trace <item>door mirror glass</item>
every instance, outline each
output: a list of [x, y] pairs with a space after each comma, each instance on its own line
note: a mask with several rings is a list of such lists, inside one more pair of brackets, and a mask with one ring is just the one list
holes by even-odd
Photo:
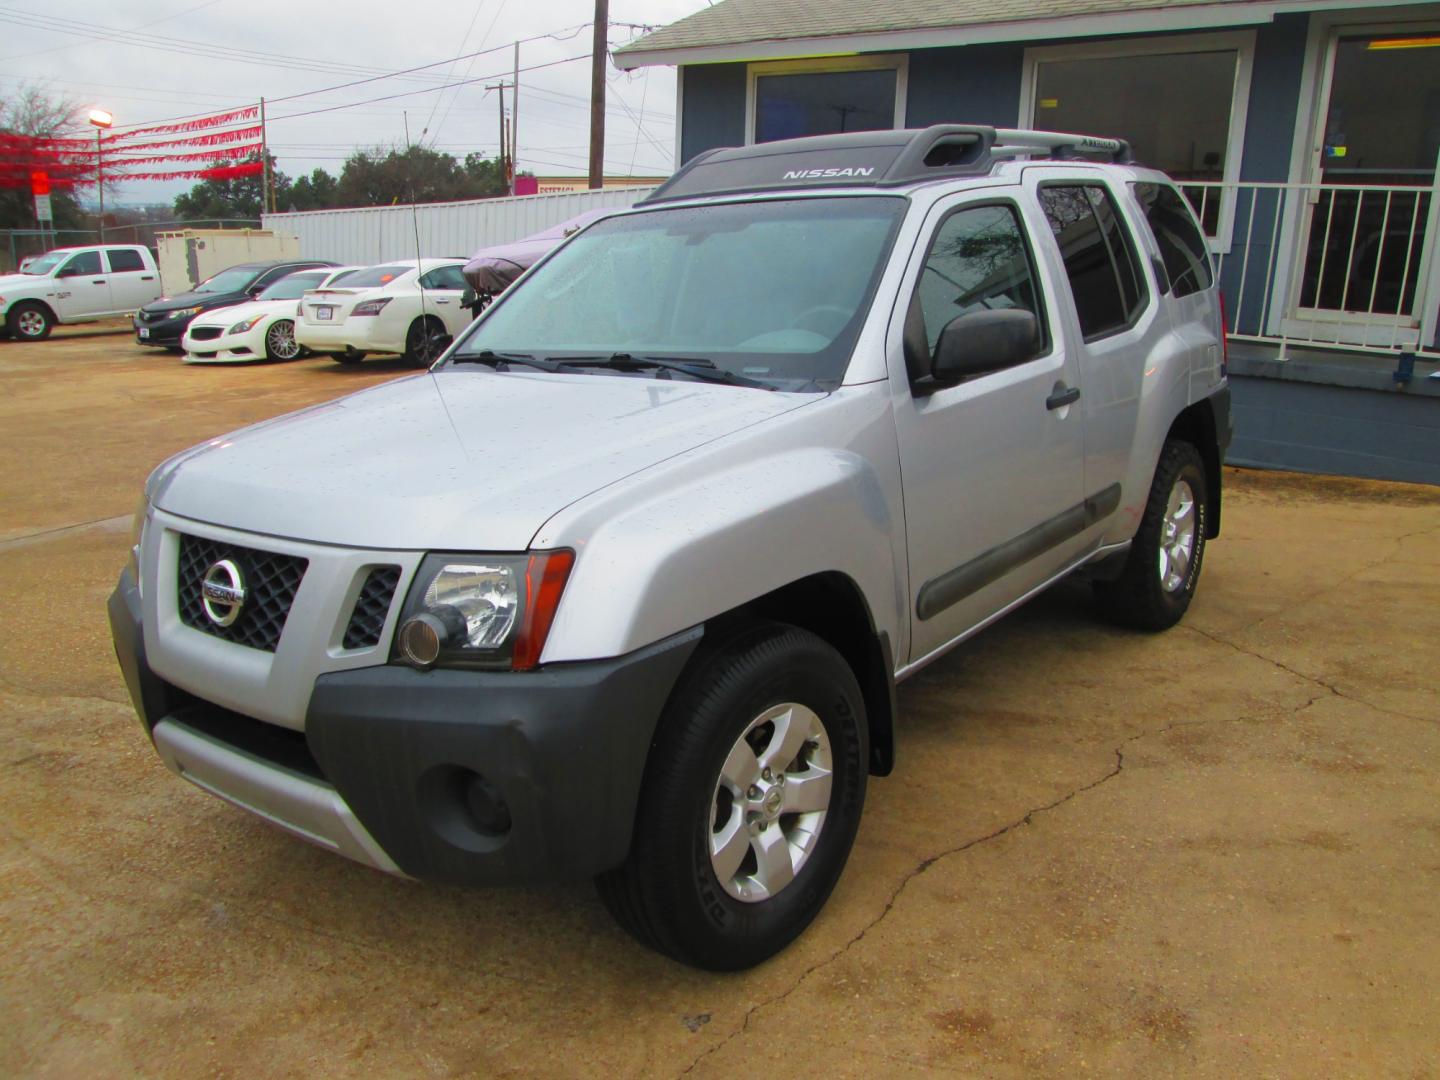
[[971, 377], [1018, 365], [1036, 357], [1041, 349], [1040, 326], [1033, 312], [1019, 309], [974, 311], [957, 317], [944, 326], [936, 346], [932, 366], [932, 377], [937, 384], [950, 385]]
[[474, 288], [467, 285], [462, 294], [460, 302], [463, 307], [470, 308], [474, 306], [478, 298], [478, 294]]

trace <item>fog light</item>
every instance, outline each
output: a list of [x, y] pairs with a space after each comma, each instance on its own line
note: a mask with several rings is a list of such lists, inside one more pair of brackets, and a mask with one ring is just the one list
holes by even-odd
[[446, 628], [439, 618], [425, 612], [412, 618], [399, 629], [398, 647], [406, 660], [416, 667], [429, 668], [437, 661], [443, 644], [447, 636]]
[[495, 787], [479, 773], [472, 775], [466, 784], [464, 793], [467, 807], [475, 825], [481, 832], [494, 836], [502, 836], [510, 831], [512, 820], [508, 805]]

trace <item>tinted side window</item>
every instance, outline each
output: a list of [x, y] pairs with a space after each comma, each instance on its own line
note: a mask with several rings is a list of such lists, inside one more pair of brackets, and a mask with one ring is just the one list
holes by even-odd
[[1111, 195], [1102, 185], [1048, 185], [1039, 191], [1040, 201], [1059, 245], [1074, 298], [1083, 335], [1087, 340], [1125, 329], [1142, 309], [1146, 298], [1134, 247], [1122, 224]]
[[446, 266], [437, 268], [426, 274], [421, 280], [421, 286], [426, 289], [437, 289], [462, 290], [467, 286], [461, 270], [460, 266]]
[[102, 273], [100, 254], [98, 251], [87, 251], [76, 254], [67, 264], [64, 269], [68, 275], [77, 276], [96, 274]]
[[1180, 298], [1209, 288], [1213, 283], [1213, 275], [1208, 248], [1187, 202], [1173, 187], [1164, 184], [1136, 183], [1132, 188], [1156, 239], [1174, 296]]
[[939, 227], [916, 289], [928, 346], [932, 354], [942, 331], [949, 322], [962, 314], [985, 309], [1022, 309], [1035, 313], [1043, 329], [1044, 319], [1030, 255], [1015, 207], [1007, 205], [990, 205], [959, 210], [948, 217]]
[[143, 271], [146, 267], [142, 258], [138, 252], [129, 250], [110, 250], [107, 255], [111, 271], [116, 273], [123, 272]]

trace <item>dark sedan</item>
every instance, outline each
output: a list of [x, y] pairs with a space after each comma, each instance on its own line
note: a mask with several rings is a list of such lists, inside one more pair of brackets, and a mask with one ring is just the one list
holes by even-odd
[[248, 301], [278, 280], [296, 271], [337, 266], [333, 262], [322, 260], [304, 260], [241, 264], [221, 271], [197, 285], [193, 290], [153, 301], [139, 310], [133, 319], [138, 344], [180, 350], [182, 337], [191, 320], [200, 313]]

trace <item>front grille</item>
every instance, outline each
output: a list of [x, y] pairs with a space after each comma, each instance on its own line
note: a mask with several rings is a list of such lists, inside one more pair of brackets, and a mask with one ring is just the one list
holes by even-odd
[[199, 327], [191, 328], [190, 335], [193, 340], [205, 341], [219, 338], [223, 332], [223, 327]]
[[[276, 650], [291, 606], [308, 564], [306, 559], [236, 546], [182, 534], [178, 565], [178, 602], [181, 621], [190, 627], [241, 645], [272, 652]], [[208, 569], [224, 558], [234, 563], [242, 576], [245, 595], [239, 617], [230, 626], [221, 626], [211, 619], [204, 608], [201, 586]]]
[[168, 317], [168, 313], [141, 310], [138, 314], [139, 321], [150, 323], [162, 321]]
[[391, 606], [400, 575], [400, 568], [396, 566], [383, 566], [372, 569], [361, 589], [343, 639], [343, 648], [350, 649], [373, 647], [379, 643], [388, 612]]

